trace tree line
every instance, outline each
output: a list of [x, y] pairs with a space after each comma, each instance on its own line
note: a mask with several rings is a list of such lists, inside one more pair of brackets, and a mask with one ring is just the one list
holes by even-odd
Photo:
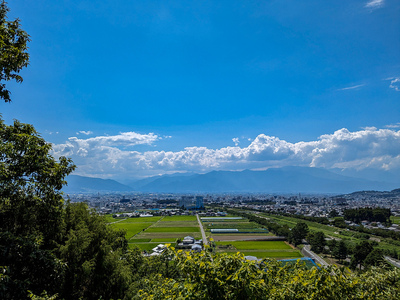
[[384, 208], [376, 208], [364, 207], [366, 208], [345, 209], [343, 213], [344, 215], [344, 219], [347, 220], [351, 221], [358, 224], [365, 220], [371, 222], [378, 222], [385, 223], [389, 224], [390, 222], [391, 211], [388, 207], [388, 209]]

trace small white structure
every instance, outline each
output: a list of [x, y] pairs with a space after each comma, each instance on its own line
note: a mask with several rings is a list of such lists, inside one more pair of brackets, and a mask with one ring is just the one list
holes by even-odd
[[193, 244], [195, 243], [195, 239], [194, 238], [190, 236], [186, 236], [186, 238], [185, 236], [182, 242], [184, 244]]
[[153, 217], [153, 215], [151, 214], [140, 214], [140, 217]]
[[202, 250], [202, 246], [198, 245], [199, 244], [194, 244], [193, 246], [192, 244], [191, 250], [195, 252], [201, 252]]
[[165, 252], [166, 246], [164, 244], [160, 244], [158, 245], [154, 248], [152, 249], [153, 253], [152, 252], [151, 256], [156, 255], [160, 255], [164, 250]]

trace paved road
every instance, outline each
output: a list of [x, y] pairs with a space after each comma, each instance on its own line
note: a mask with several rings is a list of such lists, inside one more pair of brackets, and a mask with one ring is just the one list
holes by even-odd
[[208, 243], [203, 227], [199, 217], [197, 213], [196, 215], [198, 222], [201, 232], [202, 235], [203, 245], [208, 245]]
[[310, 250], [310, 245], [304, 245], [303, 249], [302, 250], [303, 255], [304, 255], [313, 259], [314, 259], [314, 261], [322, 266], [328, 266], [330, 265], [319, 256], [315, 253]]
[[396, 267], [400, 268], [400, 263], [399, 261], [387, 256], [384, 256], [384, 259]]

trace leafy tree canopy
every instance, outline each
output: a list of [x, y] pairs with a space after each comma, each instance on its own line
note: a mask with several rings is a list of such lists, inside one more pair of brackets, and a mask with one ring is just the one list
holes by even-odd
[[0, 5], [0, 98], [7, 102], [11, 102], [10, 91], [6, 88], [5, 81], [15, 80], [17, 82], [22, 82], [23, 78], [18, 73], [29, 64], [29, 57], [27, 43], [30, 41], [29, 36], [20, 26], [20, 21], [17, 19], [10, 21], [7, 18], [7, 14], [9, 10], [5, 1], [2, 1]]

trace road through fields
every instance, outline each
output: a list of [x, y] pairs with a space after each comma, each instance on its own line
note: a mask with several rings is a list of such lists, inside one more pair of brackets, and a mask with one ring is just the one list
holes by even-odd
[[198, 222], [201, 232], [202, 235], [203, 245], [208, 245], [208, 243], [203, 227], [199, 217], [197, 213], [196, 215]]

